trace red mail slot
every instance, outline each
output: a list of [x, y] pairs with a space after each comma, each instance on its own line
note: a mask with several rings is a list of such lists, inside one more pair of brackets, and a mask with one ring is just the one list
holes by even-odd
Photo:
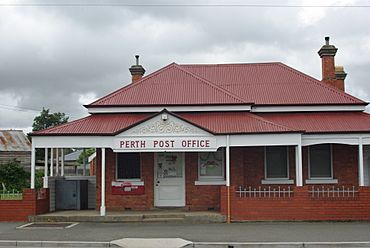
[[112, 187], [112, 194], [115, 195], [141, 195], [145, 193], [145, 187], [142, 185], [134, 185], [130, 182], [123, 182], [119, 183], [114, 183], [114, 185]]

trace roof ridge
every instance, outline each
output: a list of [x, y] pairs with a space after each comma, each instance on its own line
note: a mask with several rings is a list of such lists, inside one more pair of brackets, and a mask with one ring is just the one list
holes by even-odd
[[248, 112], [252, 118], [257, 119], [264, 122], [269, 124], [272, 125], [282, 128], [284, 128], [291, 131], [301, 131], [303, 130], [294, 129], [290, 127], [279, 124], [276, 123], [268, 120], [262, 117], [257, 115], [250, 112]]
[[109, 99], [113, 97], [117, 94], [127, 90], [140, 84], [162, 72], [172, 67], [177, 64], [174, 62], [171, 63], [163, 67], [158, 70], [153, 72], [134, 83], [131, 83], [116, 90], [102, 97], [87, 105], [84, 106], [88, 106], [93, 105], [103, 99], [104, 99], [104, 101]]
[[317, 79], [291, 67], [281, 62], [278, 62], [277, 64], [290, 71], [294, 73], [299, 76], [309, 79], [312, 82], [324, 88], [326, 88], [334, 93], [335, 93], [341, 96], [345, 97], [350, 100], [354, 102], [356, 101], [360, 101], [364, 103], [366, 103], [365, 102], [345, 92], [340, 90], [335, 87], [322, 82]]
[[281, 62], [260, 62], [252, 63], [254, 62], [249, 63], [243, 62], [241, 63], [225, 63], [211, 64], [203, 63], [205, 64], [200, 63], [196, 64], [179, 64], [179, 66], [206, 66], [204, 67], [213, 66], [235, 66], [252, 65], [260, 65], [265, 66], [273, 64], [278, 64]]
[[180, 65], [176, 64], [175, 63], [175, 67], [186, 73], [208, 85], [219, 91], [221, 91], [231, 97], [237, 100], [242, 102], [243, 103], [247, 103], [245, 99], [241, 98], [240, 97], [225, 89], [215, 84], [208, 80], [203, 78], [198, 75], [183, 68]]

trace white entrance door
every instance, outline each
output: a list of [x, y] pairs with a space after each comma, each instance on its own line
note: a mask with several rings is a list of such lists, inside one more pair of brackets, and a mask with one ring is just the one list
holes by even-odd
[[154, 178], [154, 198], [155, 206], [162, 207], [181, 207], [185, 206], [185, 178], [184, 153], [157, 153], [155, 161]]

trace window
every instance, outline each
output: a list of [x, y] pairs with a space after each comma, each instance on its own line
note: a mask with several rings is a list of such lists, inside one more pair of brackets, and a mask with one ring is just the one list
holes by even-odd
[[117, 153], [117, 179], [140, 179], [140, 153]]
[[198, 167], [199, 173], [199, 179], [202, 180], [224, 180], [224, 154], [223, 150], [219, 150], [216, 152], [202, 152], [198, 153], [199, 159]]
[[333, 178], [332, 171], [331, 146], [330, 144], [321, 144], [323, 145], [318, 145], [310, 146], [309, 149], [309, 165], [310, 178]]
[[266, 179], [285, 179], [289, 178], [288, 169], [288, 150], [286, 146], [272, 146], [270, 147], [265, 147], [265, 175]]

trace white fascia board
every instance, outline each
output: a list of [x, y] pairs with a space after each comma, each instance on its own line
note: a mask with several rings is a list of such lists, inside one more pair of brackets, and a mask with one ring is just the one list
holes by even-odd
[[99, 148], [106, 148], [113, 147], [114, 137], [110, 136], [32, 136], [32, 142], [36, 148], [88, 148], [92, 147]]
[[[32, 141], [36, 148], [84, 148], [89, 147], [102, 148], [102, 147], [115, 149], [114, 143], [116, 136], [33, 136]], [[301, 143], [301, 134], [297, 133], [289, 134], [254, 134], [230, 135], [230, 146], [236, 147], [249, 146], [283, 145], [296, 145]], [[226, 135], [216, 135], [216, 149], [220, 147], [226, 147]], [[195, 149], [188, 148], [186, 149], [175, 150], [179, 152], [211, 151], [215, 151], [215, 148]], [[158, 152], [158, 150], [145, 150], [145, 152]], [[143, 150], [136, 150], [139, 152], [143, 152]]]
[[251, 110], [251, 112], [259, 112], [263, 113], [276, 112], [314, 112], [347, 111], [365, 111], [366, 106], [364, 105], [314, 105], [300, 106], [296, 105], [298, 106], [253, 106]]
[[288, 133], [286, 134], [257, 134], [235, 135], [230, 135], [230, 146], [236, 147], [249, 146], [265, 146], [288, 145], [297, 145], [301, 143], [301, 134], [299, 133]]
[[360, 134], [321, 134], [323, 135], [317, 134], [306, 134], [302, 135], [302, 146], [306, 146], [319, 144], [328, 143], [344, 144], [353, 145], [357, 145], [359, 144], [359, 140], [362, 139], [362, 143], [367, 145], [370, 144], [370, 134], [364, 134], [358, 133]]
[[103, 113], [138, 113], [159, 112], [165, 109], [171, 112], [212, 112], [221, 111], [219, 112], [228, 111], [251, 111], [251, 105], [213, 105], [191, 106], [170, 106], [162, 105], [164, 106], [160, 106], [126, 107], [88, 107], [88, 111], [90, 114]]

